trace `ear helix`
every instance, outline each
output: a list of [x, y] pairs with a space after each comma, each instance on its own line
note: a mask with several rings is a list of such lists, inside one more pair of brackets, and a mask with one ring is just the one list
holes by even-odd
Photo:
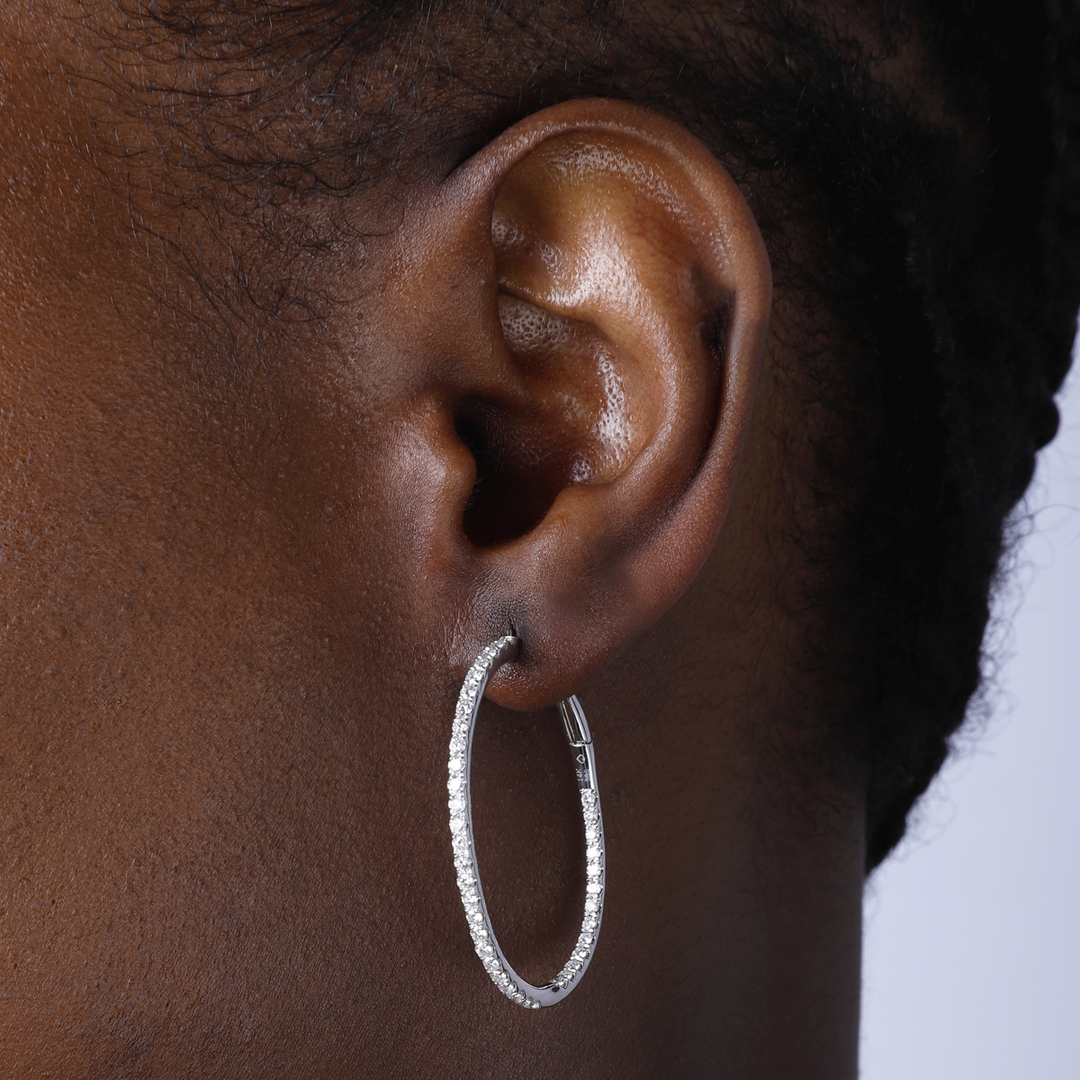
[[476, 302], [458, 286], [445, 294], [448, 303], [470, 300], [454, 323], [470, 329], [470, 338], [447, 342], [457, 381], [450, 401], [458, 451], [470, 450], [476, 471], [459, 485], [446, 540], [457, 545], [461, 610], [484, 611], [485, 630], [466, 630], [465, 641], [495, 628], [490, 621], [514, 610], [528, 634], [528, 656], [493, 675], [489, 693], [502, 706], [529, 709], [565, 698], [680, 596], [710, 552], [730, 501], [764, 345], [770, 294], [769, 267], [754, 218], [722, 165], [682, 127], [646, 110], [616, 102], [579, 101], [547, 109], [511, 128], [449, 179], [439, 211], [449, 229], [468, 223], [461, 242], [447, 249], [447, 268], [474, 277]]

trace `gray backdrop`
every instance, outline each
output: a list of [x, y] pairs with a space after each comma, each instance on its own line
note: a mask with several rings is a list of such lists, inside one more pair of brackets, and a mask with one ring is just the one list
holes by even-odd
[[1080, 375], [1076, 373], [1059, 399], [1064, 421], [1057, 441], [1044, 451], [1027, 505], [1029, 534], [1015, 553], [1013, 570], [999, 594], [994, 649], [999, 665], [980, 732], [973, 727], [920, 809], [913, 834], [869, 882], [866, 898], [862, 1047], [862, 1080], [1078, 1080], [1080, 1076]]

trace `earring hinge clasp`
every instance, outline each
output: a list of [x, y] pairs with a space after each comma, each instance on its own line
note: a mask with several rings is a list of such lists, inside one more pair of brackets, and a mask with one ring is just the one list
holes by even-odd
[[559, 708], [568, 742], [571, 747], [583, 747], [591, 744], [591, 739], [584, 723], [583, 713], [580, 705], [575, 696], [560, 701]]

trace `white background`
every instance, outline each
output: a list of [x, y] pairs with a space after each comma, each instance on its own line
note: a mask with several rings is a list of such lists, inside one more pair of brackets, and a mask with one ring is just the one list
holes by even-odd
[[1030, 534], [1016, 552], [1014, 569], [998, 598], [994, 653], [999, 661], [990, 720], [968, 735], [917, 813], [913, 833], [868, 883], [866, 898], [862, 1044], [862, 1080], [1080, 1080], [1080, 374], [1076, 372], [1059, 401], [1064, 419], [1059, 437], [1041, 456], [1036, 482], [1027, 499]]

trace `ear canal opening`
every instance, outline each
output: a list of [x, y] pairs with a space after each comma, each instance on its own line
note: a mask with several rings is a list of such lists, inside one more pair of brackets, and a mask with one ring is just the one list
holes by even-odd
[[469, 541], [479, 547], [489, 547], [510, 542], [531, 532], [546, 515], [561, 489], [571, 481], [572, 462], [560, 462], [557, 455], [539, 453], [535, 440], [522, 437], [520, 418], [517, 437], [513, 436], [505, 406], [480, 399], [467, 399], [458, 403], [453, 415], [457, 435], [473, 455], [476, 465], [476, 479], [463, 513], [463, 529]]

